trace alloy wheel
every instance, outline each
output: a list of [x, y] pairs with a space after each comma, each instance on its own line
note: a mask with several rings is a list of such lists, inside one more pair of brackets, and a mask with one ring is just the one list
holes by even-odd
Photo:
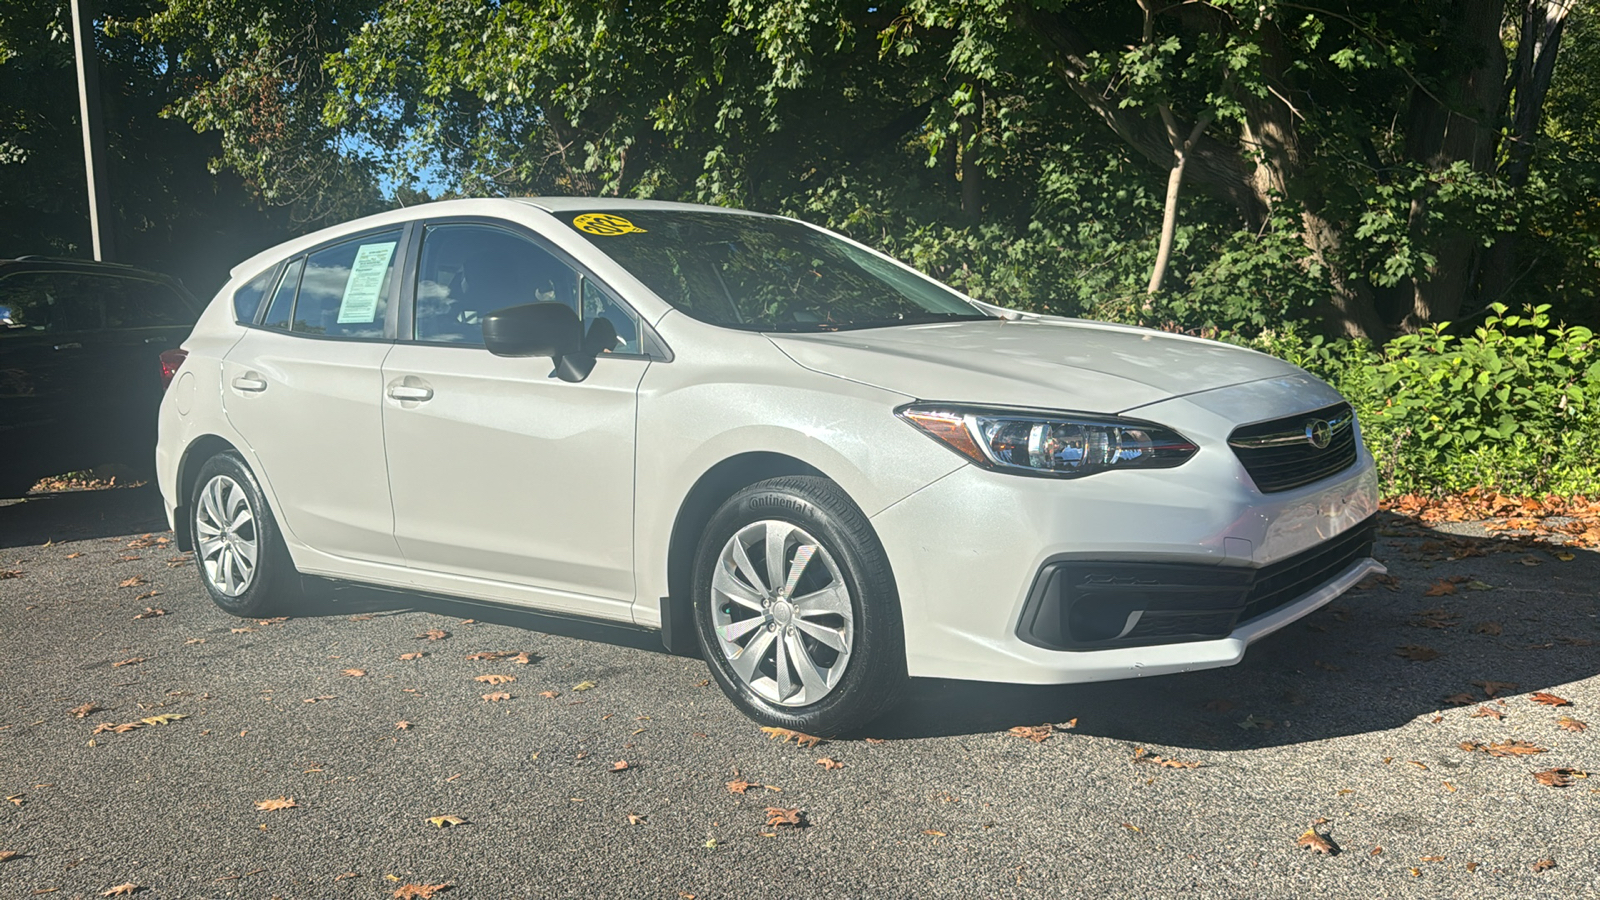
[[259, 533], [254, 512], [250, 505], [246, 490], [230, 476], [218, 474], [207, 481], [197, 495], [195, 522], [195, 538], [204, 575], [213, 589], [230, 598], [243, 594], [253, 582], [260, 548]]

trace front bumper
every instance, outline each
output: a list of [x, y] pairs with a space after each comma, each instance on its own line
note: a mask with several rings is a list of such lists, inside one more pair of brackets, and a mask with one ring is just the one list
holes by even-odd
[[[1236, 664], [1250, 643], [1316, 610], [1383, 566], [1362, 551], [1330, 556], [1326, 567], [1292, 583], [1269, 603], [1246, 610], [1240, 593], [1345, 537], [1367, 524], [1377, 511], [1378, 492], [1372, 457], [1362, 448], [1350, 469], [1310, 485], [1271, 494], [1260, 493], [1224, 441], [1239, 417], [1217, 416], [1193, 402], [1173, 401], [1173, 408], [1151, 411], [1147, 417], [1201, 440], [1201, 451], [1181, 468], [1163, 470], [1110, 472], [1074, 480], [1030, 479], [966, 466], [872, 517], [889, 558], [901, 597], [909, 672], [914, 676], [1041, 684], [1087, 682], [1181, 672]], [[1146, 635], [1133, 646], [1102, 643], [1100, 650], [1063, 638], [1061, 628], [1046, 622], [1042, 630], [1056, 639], [1038, 639], [1038, 608], [1028, 604], [1048, 566], [1091, 563], [1143, 569], [1164, 564], [1188, 571], [1212, 570], [1221, 589], [1212, 606], [1226, 615], [1195, 630]], [[1268, 407], [1261, 418], [1282, 414]]]

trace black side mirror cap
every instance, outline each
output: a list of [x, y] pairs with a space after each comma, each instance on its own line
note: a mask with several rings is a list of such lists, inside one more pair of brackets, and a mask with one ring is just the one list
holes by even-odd
[[582, 324], [571, 308], [562, 303], [541, 302], [502, 308], [486, 314], [482, 320], [482, 332], [485, 346], [494, 355], [508, 357], [550, 357], [558, 363], [563, 357], [583, 353]]

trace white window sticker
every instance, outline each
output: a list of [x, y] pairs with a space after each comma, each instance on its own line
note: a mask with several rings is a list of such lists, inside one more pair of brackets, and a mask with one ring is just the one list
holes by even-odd
[[375, 320], [378, 298], [396, 243], [392, 241], [383, 243], [363, 244], [358, 250], [345, 286], [337, 318], [338, 324], [371, 323]]

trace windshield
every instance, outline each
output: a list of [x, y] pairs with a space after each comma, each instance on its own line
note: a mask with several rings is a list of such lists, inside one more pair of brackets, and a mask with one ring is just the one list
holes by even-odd
[[789, 220], [747, 215], [690, 211], [628, 210], [617, 213], [566, 213], [561, 218], [674, 307], [701, 321], [743, 330], [788, 332], [831, 331], [990, 317], [948, 289], [820, 231]]

